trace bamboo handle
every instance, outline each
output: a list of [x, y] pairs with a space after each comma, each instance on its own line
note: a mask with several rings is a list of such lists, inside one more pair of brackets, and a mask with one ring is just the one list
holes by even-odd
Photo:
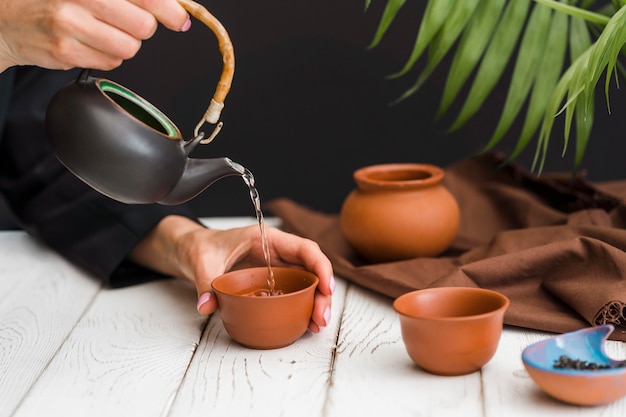
[[218, 123], [226, 96], [230, 90], [234, 74], [234, 66], [235, 62], [233, 45], [226, 30], [220, 22], [203, 6], [191, 0], [178, 0], [179, 4], [188, 11], [191, 15], [205, 24], [214, 34], [217, 37], [219, 49], [223, 58], [223, 66], [222, 73], [217, 85], [216, 90], [210, 104], [203, 117], [196, 127], [194, 134], [197, 136], [199, 127], [205, 122], [213, 124]]

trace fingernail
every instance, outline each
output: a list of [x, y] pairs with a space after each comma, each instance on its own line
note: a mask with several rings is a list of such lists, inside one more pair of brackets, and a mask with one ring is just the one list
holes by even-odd
[[329, 307], [327, 307], [324, 313], [325, 326], [327, 326], [329, 324], [331, 317], [331, 308]]
[[208, 302], [211, 298], [211, 294], [210, 292], [206, 292], [202, 294], [201, 294], [197, 302], [197, 310], [199, 311], [202, 305], [203, 305]]
[[335, 276], [331, 276], [330, 280], [329, 285], [331, 291], [331, 295], [334, 294], [335, 290], [336, 284], [334, 277]]
[[190, 17], [189, 16], [181, 29], [182, 32], [185, 32], [189, 30], [192, 24]]

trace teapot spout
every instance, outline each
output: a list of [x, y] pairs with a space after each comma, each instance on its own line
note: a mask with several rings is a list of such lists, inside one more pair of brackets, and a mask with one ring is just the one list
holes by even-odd
[[186, 164], [184, 172], [178, 183], [174, 188], [166, 197], [159, 201], [159, 204], [168, 205], [175, 205], [183, 203], [194, 198], [219, 179], [234, 175], [243, 176], [246, 171], [246, 168], [226, 157], [205, 159], [197, 158], [188, 158]]

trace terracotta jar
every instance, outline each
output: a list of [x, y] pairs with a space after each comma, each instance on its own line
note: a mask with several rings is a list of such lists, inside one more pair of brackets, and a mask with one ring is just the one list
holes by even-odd
[[444, 171], [437, 166], [426, 164], [403, 163], [368, 166], [357, 170], [353, 174], [357, 188], [350, 193], [343, 204], [340, 215], [341, 226], [344, 236], [356, 251], [370, 262], [384, 262], [419, 257], [431, 257], [439, 254], [449, 247], [458, 232], [460, 220], [459, 207], [454, 197], [443, 185]]

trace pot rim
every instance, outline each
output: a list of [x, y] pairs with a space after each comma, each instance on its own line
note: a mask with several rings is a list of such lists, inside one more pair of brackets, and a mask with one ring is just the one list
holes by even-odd
[[[120, 117], [128, 117], [137, 123], [163, 137], [173, 140], [178, 140], [182, 139], [182, 134], [180, 130], [172, 120], [155, 106], [135, 92], [125, 87], [118, 83], [105, 78], [93, 78], [95, 86], [102, 95], [117, 111]], [[139, 111], [143, 112], [153, 121], [153, 125], [142, 119], [140, 115], [125, 107], [119, 102], [113, 98], [114, 96], [137, 107]]]
[[353, 176], [354, 180], [357, 184], [371, 186], [389, 188], [401, 188], [418, 186], [423, 187], [439, 184], [444, 178], [444, 170], [438, 166], [430, 164], [420, 163], [390, 163], [386, 164], [378, 164], [363, 167], [354, 171]]

